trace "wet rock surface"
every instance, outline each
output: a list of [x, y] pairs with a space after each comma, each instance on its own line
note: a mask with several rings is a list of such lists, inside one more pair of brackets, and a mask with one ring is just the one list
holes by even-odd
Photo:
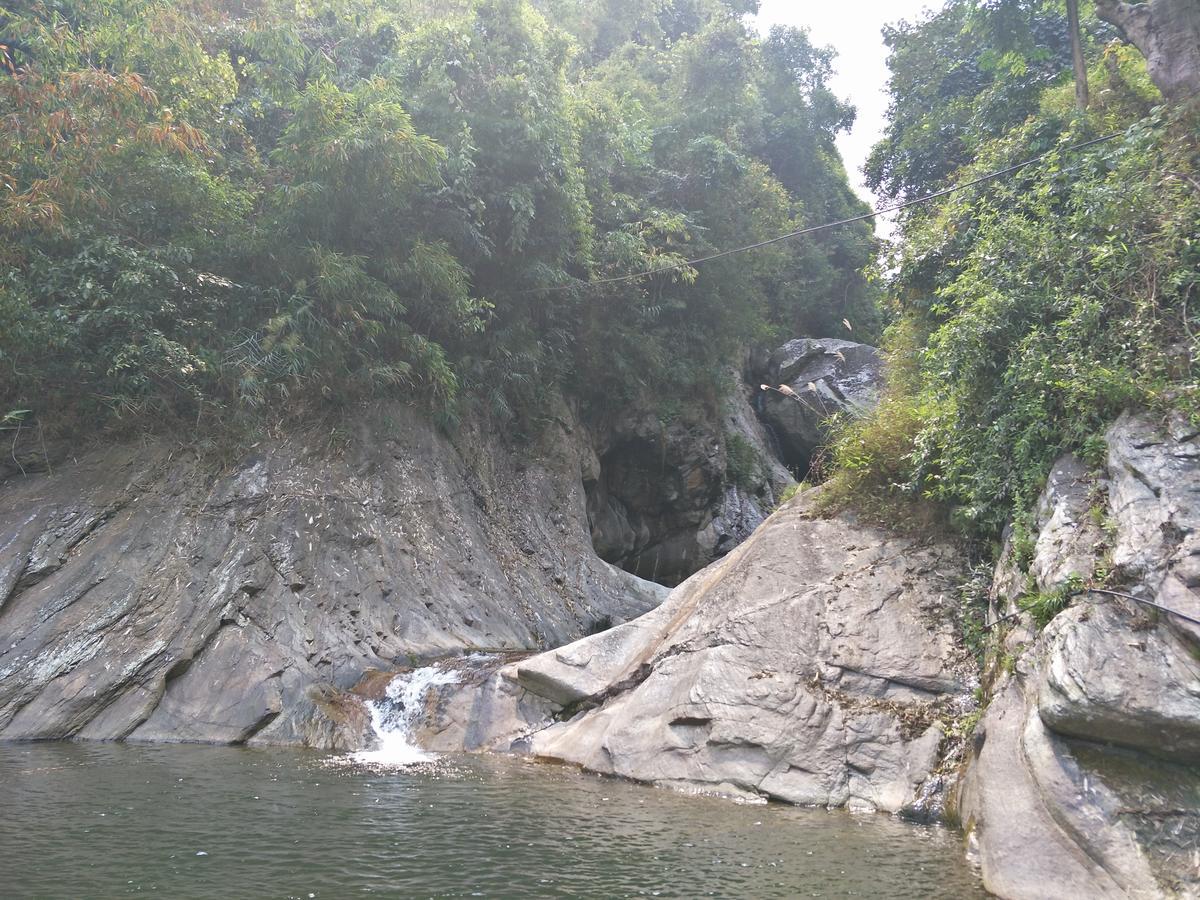
[[517, 680], [526, 691], [578, 712], [572, 719], [534, 732], [529, 745], [534, 754], [581, 765], [588, 769], [678, 788], [777, 799], [795, 803], [897, 811], [914, 801], [938, 764], [944, 736], [942, 723], [972, 708], [973, 663], [959, 644], [952, 613], [960, 570], [955, 553], [946, 546], [894, 537], [847, 517], [815, 518], [810, 493], [790, 501], [733, 553], [679, 585], [663, 605], [637, 620], [516, 664]]
[[337, 694], [371, 668], [392, 669], [415, 658], [479, 647], [534, 649], [562, 644], [603, 624], [627, 620], [655, 606], [664, 592], [600, 561], [591, 550], [580, 476], [587, 451], [580, 432], [568, 424], [552, 428], [535, 445], [508, 449], [494, 434], [468, 431], [451, 443], [411, 409], [390, 405], [375, 410], [343, 449], [332, 451], [326, 435], [266, 440], [232, 467], [204, 463], [168, 443], [98, 449], [46, 474], [7, 480], [0, 509], [0, 739], [65, 738], [272, 743], [344, 746], [355, 739], [354, 710], [338, 712]]
[[[1124, 597], [1090, 591], [1080, 595], [1039, 634], [1029, 621], [1018, 621], [1005, 640], [1013, 671], [998, 678], [992, 701], [975, 735], [974, 753], [959, 789], [959, 813], [981, 864], [986, 887], [1002, 897], [1195, 897], [1200, 895], [1200, 651], [1192, 624]], [[1200, 511], [1200, 446], [1188, 428], [1128, 413], [1109, 429], [1107, 471], [1095, 476], [1070, 457], [1057, 463], [1038, 507], [1039, 532], [1029, 570], [1039, 591], [1052, 590], [1074, 575], [1085, 579], [1107, 571], [1111, 589], [1192, 614], [1196, 607], [1193, 576]], [[995, 614], [1014, 610], [1017, 578], [998, 577]]]

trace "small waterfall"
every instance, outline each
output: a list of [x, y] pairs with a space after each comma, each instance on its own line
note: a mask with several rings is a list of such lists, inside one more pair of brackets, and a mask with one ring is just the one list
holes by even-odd
[[787, 463], [784, 455], [782, 443], [775, 428], [768, 422], [765, 416], [765, 397], [767, 392], [763, 389], [752, 393], [752, 407], [759, 423], [765, 432], [769, 449], [781, 464], [787, 467]]
[[413, 731], [419, 723], [424, 707], [427, 692], [431, 687], [458, 683], [460, 674], [453, 670], [431, 665], [396, 675], [387, 686], [384, 699], [369, 702], [372, 726], [379, 742], [378, 749], [354, 753], [352, 758], [355, 762], [386, 766], [407, 766], [431, 761], [437, 757], [422, 750], [413, 742]]
[[773, 425], [764, 420], [759, 420], [767, 436], [768, 440], [769, 448], [778, 461], [783, 463], [784, 456], [782, 444], [777, 432]]

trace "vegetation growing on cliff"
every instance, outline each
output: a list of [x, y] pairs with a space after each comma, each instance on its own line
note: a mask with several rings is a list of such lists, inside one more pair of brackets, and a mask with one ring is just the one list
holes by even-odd
[[[1085, 49], [1090, 66], [1091, 106], [1083, 113], [1075, 107], [1066, 25], [1059, 4], [1037, 0], [987, 3], [953, 0], [944, 11], [890, 33], [894, 120], [868, 165], [871, 180], [887, 196], [904, 199], [1045, 154], [1037, 164], [906, 212], [891, 263], [888, 290], [894, 320], [884, 340], [892, 361], [889, 391], [873, 416], [843, 425], [835, 447], [835, 493], [884, 509], [892, 502], [924, 497], [943, 503], [960, 523], [981, 535], [992, 535], [1030, 508], [1055, 457], [1066, 450], [1089, 453], [1101, 431], [1123, 407], [1136, 404], [1175, 408], [1199, 418], [1195, 335], [1200, 327], [1195, 293], [1200, 276], [1200, 164], [1195, 113], [1163, 104], [1140, 54], [1095, 19], [1085, 15]], [[1081, 151], [1064, 152], [1068, 146], [1116, 132], [1120, 137]]]
[[594, 402], [618, 401], [653, 390], [669, 396], [703, 395], [738, 346], [777, 334], [831, 331], [846, 317], [865, 335], [875, 326], [873, 301], [861, 271], [873, 252], [867, 225], [702, 268], [601, 289], [579, 287], [589, 278], [640, 270], [860, 211], [832, 143], [853, 114], [827, 88], [831, 55], [792, 29], [758, 38], [743, 22], [744, 1], [700, 0], [648, 3], [488, 0], [429, 3], [394, 0], [268, 0], [250, 5], [224, 0], [23, 0], [0, 11], [0, 263], [0, 413], [22, 409], [46, 422], [219, 421], [242, 412], [275, 418], [383, 392], [421, 398], [448, 417], [477, 401], [502, 414], [535, 409], [545, 391], [567, 385]]
[[[325, 0], [244, 4], [226, 0], [22, 0], [0, 15], [0, 428], [31, 420], [64, 425], [282, 418], [383, 393], [422, 400], [448, 420], [477, 403], [503, 416], [537, 412], [546, 394], [566, 388], [595, 406], [657, 395], [667, 403], [714, 395], [722, 368], [744, 345], [799, 334], [878, 335], [881, 317], [864, 274], [875, 247], [865, 223], [642, 280], [587, 286], [587, 281], [646, 270], [861, 212], [832, 143], [853, 113], [828, 90], [832, 56], [794, 29], [758, 36], [743, 22], [748, 0], [596, 0]], [[834, 449], [834, 495], [882, 510], [894, 500], [934, 499], [977, 533], [991, 536], [1033, 499], [1055, 454], [1097, 447], [1096, 435], [1120, 408], [1140, 402], [1199, 414], [1194, 346], [1200, 195], [1195, 113], [1164, 104], [1140, 55], [1084, 3], [1083, 42], [1092, 88], [1087, 112], [1075, 109], [1067, 25], [1059, 0], [951, 0], [938, 12], [890, 31], [892, 122], [868, 164], [869, 180], [884, 199], [908, 200], [1039, 155], [1037, 164], [906, 211], [887, 264], [889, 389], [875, 415], [843, 425]], [[1076, 152], [1065, 148], [1113, 132], [1120, 138]]]

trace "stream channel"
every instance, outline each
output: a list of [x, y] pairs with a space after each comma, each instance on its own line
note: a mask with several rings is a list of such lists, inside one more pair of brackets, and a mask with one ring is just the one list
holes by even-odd
[[976, 875], [963, 859], [960, 835], [947, 829], [906, 824], [888, 816], [749, 804], [678, 794], [515, 757], [425, 755], [406, 741], [415, 699], [446, 675], [422, 669], [396, 680], [373, 719], [382, 739], [378, 750], [348, 756], [285, 749], [80, 743], [0, 744], [0, 896], [7, 898], [98, 898], [148, 894], [170, 897], [339, 898], [371, 895], [391, 897], [809, 897], [966, 898], [984, 895]]

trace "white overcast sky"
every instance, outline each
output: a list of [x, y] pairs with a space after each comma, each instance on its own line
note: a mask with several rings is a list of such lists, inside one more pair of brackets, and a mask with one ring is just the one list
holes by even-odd
[[832, 88], [839, 97], [847, 99], [856, 107], [857, 117], [851, 133], [839, 135], [838, 145], [846, 164], [851, 181], [862, 197], [873, 203], [873, 198], [862, 182], [861, 166], [884, 128], [887, 105], [885, 90], [888, 74], [886, 62], [887, 51], [881, 37], [882, 26], [903, 19], [912, 20], [927, 8], [941, 8], [943, 0], [795, 0], [761, 0], [757, 24], [764, 33], [774, 24], [801, 26], [809, 28], [814, 44], [832, 46], [837, 52]]

